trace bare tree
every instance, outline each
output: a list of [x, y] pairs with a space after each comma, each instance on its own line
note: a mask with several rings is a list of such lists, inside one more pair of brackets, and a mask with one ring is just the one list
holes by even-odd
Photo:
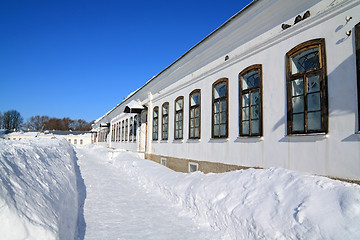
[[23, 123], [23, 118], [19, 112], [15, 110], [10, 110], [6, 112], [5, 112], [2, 117], [2, 125], [1, 127], [5, 129], [18, 129], [20, 128], [22, 123]]
[[25, 125], [25, 127], [30, 129], [33, 130], [40, 130], [45, 123], [45, 125], [44, 130], [61, 130], [66, 131], [70, 130], [79, 131], [89, 131], [91, 128], [91, 123], [89, 123], [82, 119], [74, 120], [73, 120], [68, 117], [60, 119], [58, 118], [50, 118], [47, 116], [32, 116]]
[[25, 125], [25, 127], [31, 130], [35, 130], [37, 131], [41, 130], [42, 126], [48, 122], [49, 121], [49, 117], [47, 116], [42, 116], [36, 115], [38, 116], [32, 116]]

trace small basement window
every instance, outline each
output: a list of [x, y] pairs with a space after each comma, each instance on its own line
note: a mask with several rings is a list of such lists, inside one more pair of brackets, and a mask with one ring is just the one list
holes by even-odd
[[191, 174], [191, 172], [194, 172], [198, 171], [198, 164], [196, 163], [189, 162], [188, 166], [188, 170]]
[[161, 158], [161, 165], [166, 166], [166, 158]]

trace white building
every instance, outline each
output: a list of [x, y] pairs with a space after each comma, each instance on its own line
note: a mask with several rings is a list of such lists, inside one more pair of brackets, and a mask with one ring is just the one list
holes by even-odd
[[0, 131], [0, 138], [2, 138], [10, 140], [19, 140], [33, 138], [37, 137], [42, 138], [52, 139], [59, 138], [64, 138], [69, 142], [75, 145], [86, 145], [91, 144], [91, 134], [90, 132], [78, 131], [61, 131], [55, 130], [51, 131], [47, 130], [40, 133], [35, 131], [18, 131], [14, 132], [8, 131], [1, 133]]
[[360, 0], [258, 0], [251, 3], [140, 88], [103, 116], [97, 120], [93, 128], [93, 141], [114, 148], [120, 148], [144, 153], [145, 157], [166, 165], [176, 170], [185, 172], [197, 169], [204, 172], [218, 172], [247, 167], [269, 168], [274, 166], [321, 175], [360, 181], [359, 89], [360, 85], [359, 61], [360, 29]]

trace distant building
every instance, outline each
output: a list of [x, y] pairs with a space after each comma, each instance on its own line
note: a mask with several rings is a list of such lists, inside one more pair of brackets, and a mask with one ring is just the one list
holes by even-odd
[[360, 0], [306, 0], [300, 1], [278, 0], [255, 0], [140, 88], [94, 123], [92, 141], [98, 144], [143, 153], [145, 158], [156, 161], [178, 171], [187, 171], [219, 172], [251, 167], [268, 168], [273, 166], [334, 177], [360, 180], [359, 94], [360, 90]]
[[2, 134], [0, 130], [0, 138], [2, 138], [10, 140], [20, 140], [24, 139], [35, 138], [35, 137], [52, 139], [59, 138], [64, 138], [69, 142], [75, 145], [84, 145], [91, 144], [91, 133], [89, 132], [77, 131], [62, 131], [52, 130], [54, 131], [45, 130], [39, 134], [39, 132], [33, 131], [20, 131], [14, 132], [8, 131]]

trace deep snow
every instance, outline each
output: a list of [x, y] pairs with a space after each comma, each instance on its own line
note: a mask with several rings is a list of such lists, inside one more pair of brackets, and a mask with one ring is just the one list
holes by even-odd
[[[64, 140], [35, 139], [16, 141], [0, 139], [0, 237], [6, 239], [64, 239], [83, 238], [85, 233], [85, 239], [339, 239], [360, 239], [360, 186], [315, 176], [303, 174], [279, 168], [260, 170], [253, 169], [217, 174], [205, 174], [198, 172], [189, 174], [175, 172], [154, 162], [138, 158], [136, 154], [95, 146], [77, 147], [75, 156], [72, 146]], [[85, 222], [83, 218], [82, 205], [86, 195], [84, 208]], [[79, 164], [82, 176], [78, 170], [76, 160]]]
[[0, 139], [0, 239], [73, 239], [77, 234], [77, 225], [79, 212], [77, 181], [75, 153], [71, 145], [65, 140], [59, 140], [35, 139], [16, 141]]
[[98, 161], [105, 163], [118, 174], [124, 175], [134, 183], [143, 187], [143, 191], [153, 192], [163, 196], [174, 206], [181, 210], [180, 215], [191, 217], [195, 225], [212, 228], [213, 237], [208, 239], [360, 239], [360, 186], [317, 176], [307, 175], [279, 168], [272, 168], [264, 170], [251, 169], [218, 174], [205, 174], [198, 172], [190, 174], [175, 172], [154, 162], [141, 159], [127, 152], [94, 146], [88, 146], [81, 150], [98, 156]]

